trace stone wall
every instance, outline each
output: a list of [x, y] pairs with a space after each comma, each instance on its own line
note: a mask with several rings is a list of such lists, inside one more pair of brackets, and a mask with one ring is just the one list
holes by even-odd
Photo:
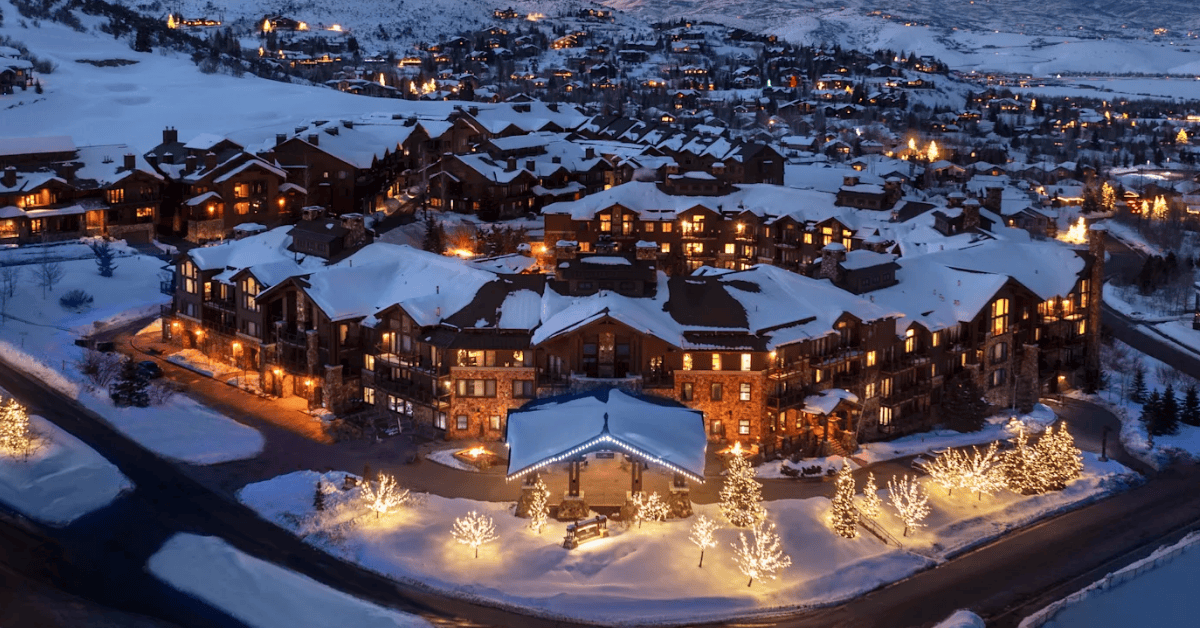
[[225, 237], [226, 233], [224, 222], [221, 218], [207, 220], [192, 220], [188, 221], [187, 233], [186, 240], [198, 243], [206, 241], [221, 239]]
[[[452, 367], [451, 372], [451, 384], [454, 392], [447, 418], [446, 439], [468, 439], [503, 440], [508, 410], [520, 408], [531, 399], [513, 398], [513, 380], [536, 380], [536, 370], [531, 367], [508, 368], [494, 367]], [[458, 397], [457, 380], [496, 380], [496, 397]], [[457, 416], [467, 416], [467, 430], [457, 430]], [[492, 429], [490, 422], [491, 416], [499, 416], [499, 430]]]
[[[770, 436], [766, 424], [766, 377], [764, 371], [683, 371], [675, 371], [675, 388], [671, 390], [653, 390], [647, 392], [674, 399], [704, 413], [705, 427], [711, 441], [741, 441], [749, 443]], [[693, 398], [689, 401], [680, 400], [680, 395], [685, 383], [693, 384]], [[741, 383], [750, 383], [750, 401], [741, 401], [739, 396]], [[722, 390], [721, 400], [715, 401], [711, 396], [713, 383], [720, 383]], [[739, 434], [739, 423], [743, 420], [749, 420], [749, 434]], [[716, 421], [721, 421], [718, 430]]]

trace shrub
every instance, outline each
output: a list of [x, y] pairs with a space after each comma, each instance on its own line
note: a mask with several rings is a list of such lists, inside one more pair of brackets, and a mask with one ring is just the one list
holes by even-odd
[[94, 300], [92, 296], [79, 289], [74, 289], [60, 297], [60, 303], [62, 307], [69, 309], [78, 309], [92, 304]]

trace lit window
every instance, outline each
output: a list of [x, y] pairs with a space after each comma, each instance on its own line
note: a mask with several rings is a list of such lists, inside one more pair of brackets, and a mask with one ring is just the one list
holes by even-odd
[[751, 354], [747, 353], [743, 353], [741, 356], [741, 371], [750, 371], [752, 364], [752, 358]]
[[914, 330], [910, 328], [906, 332], [904, 344], [904, 353], [910, 353], [914, 351], [915, 347], [916, 340]]
[[468, 428], [468, 415], [456, 415], [456, 429], [462, 431]]
[[1008, 330], [1009, 300], [1005, 298], [1001, 298], [994, 301], [991, 308], [992, 332], [994, 335], [1005, 334]]
[[751, 383], [741, 383], [739, 389], [739, 401], [751, 401]]
[[813, 242], [813, 234], [809, 233], [805, 233], [804, 236], [803, 240], [805, 244], [812, 244]]
[[363, 400], [365, 405], [375, 405], [375, 389], [368, 387], [363, 389]]
[[874, 398], [876, 390], [876, 386], [874, 382], [866, 384], [865, 389], [864, 395], [866, 399]]
[[670, 243], [661, 243], [660, 248], [662, 253], [670, 253], [671, 248]]
[[866, 359], [866, 366], [871, 367], [876, 365], [877, 353], [876, 351], [868, 351]]
[[710, 401], [722, 401], [723, 397], [723, 387], [721, 383], [712, 383], [710, 389]]
[[724, 247], [724, 254], [731, 255], [735, 254], [735, 245], [731, 243], [727, 243]]
[[750, 435], [750, 419], [740, 419], [739, 422], [739, 427], [738, 429], [739, 435]]
[[721, 370], [721, 358], [719, 353], [713, 353], [711, 360], [711, 369], [715, 371]]
[[890, 426], [892, 422], [892, 408], [888, 407], [881, 407], [879, 415], [879, 426]]
[[693, 359], [692, 354], [686, 352], [683, 356], [683, 370], [688, 371], [692, 370], [693, 366]]
[[932, 333], [931, 340], [931, 346], [936, 347], [940, 345], [940, 340], [941, 332], [937, 331]]

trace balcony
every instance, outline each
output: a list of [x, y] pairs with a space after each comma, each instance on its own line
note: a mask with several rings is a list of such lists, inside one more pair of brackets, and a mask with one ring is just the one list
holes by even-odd
[[401, 378], [381, 377], [377, 375], [375, 379], [376, 388], [391, 394], [397, 395], [418, 403], [429, 405], [437, 405], [440, 398], [446, 394], [438, 394], [436, 380], [428, 380], [421, 382], [410, 379]]
[[236, 303], [234, 299], [211, 299], [203, 302], [202, 305], [205, 307], [216, 309], [227, 312], [235, 312], [236, 308]]
[[775, 391], [767, 393], [767, 404], [768, 408], [778, 411], [803, 406], [805, 399], [812, 394], [806, 387], [798, 387], [780, 391]]
[[449, 365], [432, 366], [428, 358], [414, 354], [377, 353], [376, 358], [378, 371], [383, 367], [409, 369], [413, 371], [432, 376], [447, 375], [450, 370]]

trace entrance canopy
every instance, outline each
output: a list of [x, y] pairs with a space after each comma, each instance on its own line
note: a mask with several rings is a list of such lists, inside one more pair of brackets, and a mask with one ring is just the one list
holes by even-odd
[[629, 394], [615, 389], [600, 389], [578, 394], [558, 396], [535, 401], [509, 413], [506, 434], [509, 462], [507, 479], [512, 480], [551, 464], [566, 461], [590, 452], [604, 450], [621, 451], [685, 476], [696, 482], [703, 482], [707, 441], [702, 413], [669, 400]]

